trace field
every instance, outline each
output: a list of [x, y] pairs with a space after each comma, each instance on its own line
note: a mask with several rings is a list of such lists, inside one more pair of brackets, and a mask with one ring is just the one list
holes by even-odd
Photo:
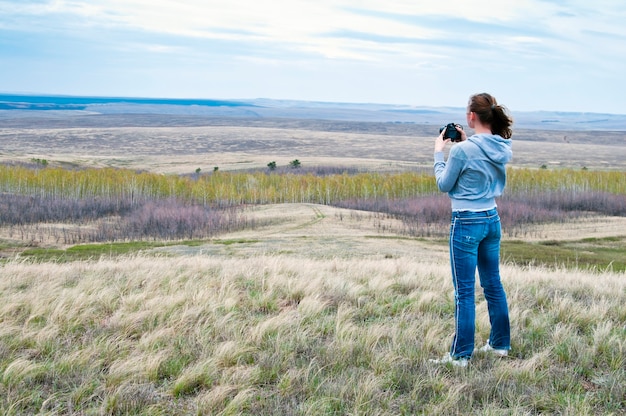
[[[28, 160], [36, 158], [70, 166], [124, 167], [163, 173], [191, 173], [199, 168], [206, 172], [217, 167], [221, 170], [237, 170], [264, 167], [272, 161], [283, 167], [296, 158], [305, 166], [329, 165], [376, 170], [432, 169], [432, 142], [438, 133], [438, 126], [410, 124], [325, 121], [315, 120], [212, 118], [158, 117], [150, 116], [86, 116], [65, 118], [39, 117], [4, 120], [0, 129], [0, 160]], [[597, 169], [626, 170], [626, 138], [623, 132], [520, 130], [515, 132], [514, 166], [537, 168], [543, 166]]]
[[[617, 263], [625, 262], [626, 216], [588, 215], [529, 225], [516, 234], [504, 230], [502, 275], [511, 310], [513, 345], [507, 360], [477, 353], [467, 369], [434, 366], [427, 361], [447, 352], [453, 329], [453, 299], [445, 237], [407, 235], [403, 222], [392, 215], [307, 202], [245, 206], [245, 216], [257, 224], [203, 239], [165, 241], [129, 241], [73, 245], [50, 239], [22, 239], [4, 224], [1, 231], [0, 297], [0, 413], [10, 415], [33, 414], [379, 415], [440, 414], [530, 415], [535, 414], [622, 414], [626, 413], [626, 278]], [[113, 167], [168, 175], [263, 170], [273, 160], [281, 169], [297, 158], [304, 168], [349, 168], [359, 172], [430, 172], [432, 155], [432, 126], [285, 120], [180, 119], [156, 125], [152, 118], [118, 117], [73, 120], [59, 118], [14, 120], [0, 129], [0, 158], [4, 161], [68, 168]], [[527, 131], [515, 136], [513, 169], [596, 171], [626, 172], [626, 140], [623, 133]], [[477, 346], [486, 341], [490, 327], [483, 297], [477, 297]], [[32, 224], [31, 237], [42, 227], [63, 227], [67, 224]]]

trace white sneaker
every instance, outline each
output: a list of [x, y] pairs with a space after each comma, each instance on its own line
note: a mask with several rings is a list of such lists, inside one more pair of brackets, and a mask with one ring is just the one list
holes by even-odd
[[504, 357], [508, 356], [508, 350], [504, 349], [495, 349], [490, 345], [488, 341], [484, 346], [479, 349], [479, 351], [484, 352], [492, 353], [493, 354], [500, 357]]
[[442, 359], [429, 359], [429, 362], [437, 364], [446, 364], [450, 363], [454, 366], [462, 367], [466, 367], [469, 363], [469, 359], [467, 358], [456, 358], [452, 357], [448, 352]]

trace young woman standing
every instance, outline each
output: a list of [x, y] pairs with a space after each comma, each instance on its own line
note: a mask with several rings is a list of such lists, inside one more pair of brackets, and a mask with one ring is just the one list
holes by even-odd
[[506, 181], [506, 164], [512, 159], [511, 140], [512, 119], [505, 108], [497, 103], [494, 97], [486, 93], [470, 96], [466, 116], [468, 126], [476, 132], [469, 139], [459, 125], [456, 128], [462, 140], [450, 149], [448, 160], [444, 161], [444, 148], [451, 139], [445, 139], [445, 128], [435, 141], [434, 156], [434, 172], [439, 190], [448, 193], [451, 201], [452, 213], [449, 242], [451, 267], [455, 298], [455, 333], [449, 353], [441, 359], [431, 361], [437, 363], [450, 363], [457, 366], [466, 366], [474, 350], [475, 316], [475, 278], [477, 270], [487, 303], [491, 327], [489, 340], [481, 350], [492, 352], [500, 356], [506, 356], [510, 347], [510, 326], [507, 299], [501, 281], [499, 268], [501, 229], [495, 198], [500, 196], [504, 189]]

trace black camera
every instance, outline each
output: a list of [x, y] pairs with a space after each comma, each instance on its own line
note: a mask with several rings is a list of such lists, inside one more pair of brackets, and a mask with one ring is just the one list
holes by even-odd
[[455, 127], [456, 126], [457, 126], [462, 129], [462, 126], [457, 124], [451, 123], [449, 123], [445, 126], [441, 127], [439, 131], [440, 133], [445, 130], [444, 137], [443, 135], [444, 140], [449, 139], [453, 142], [458, 142], [462, 141], [462, 137], [460, 131], [459, 133]]

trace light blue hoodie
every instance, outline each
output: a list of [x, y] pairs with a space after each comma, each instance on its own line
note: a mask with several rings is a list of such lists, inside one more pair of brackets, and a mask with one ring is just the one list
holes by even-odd
[[470, 137], [465, 141], [453, 145], [449, 153], [447, 163], [444, 159], [444, 152], [434, 152], [434, 172], [439, 190], [448, 193], [452, 204], [452, 210], [482, 211], [491, 209], [496, 207], [495, 198], [501, 196], [506, 183], [506, 170], [505, 166], [512, 158], [511, 140], [492, 134], [477, 134]]

